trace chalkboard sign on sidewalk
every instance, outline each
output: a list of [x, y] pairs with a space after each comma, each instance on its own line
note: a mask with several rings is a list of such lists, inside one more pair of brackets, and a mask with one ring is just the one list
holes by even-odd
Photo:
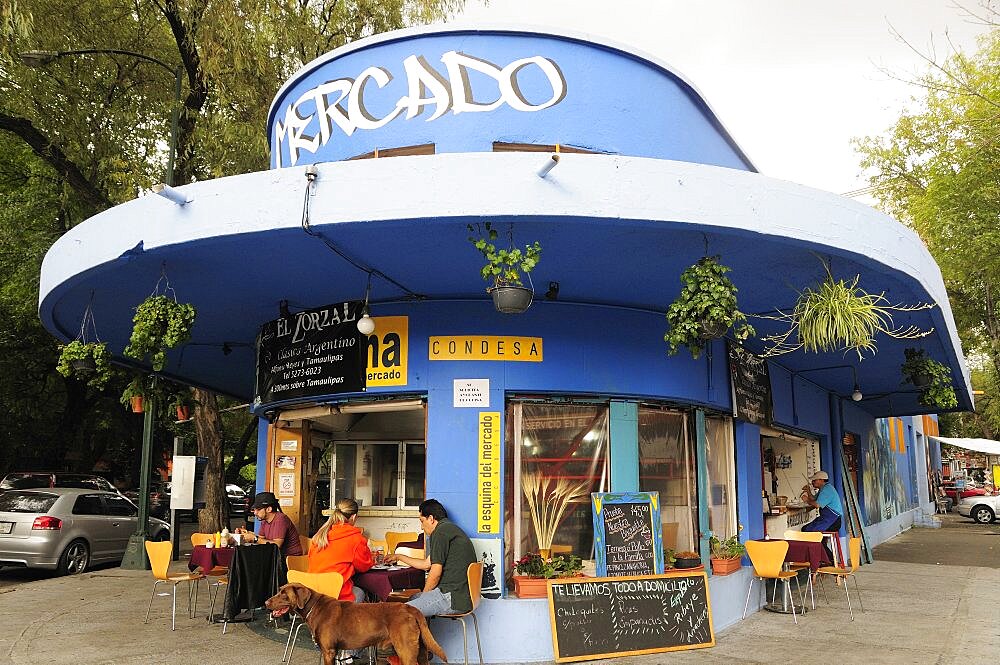
[[772, 417], [772, 400], [768, 366], [766, 359], [756, 355], [736, 344], [730, 342], [727, 346], [729, 370], [732, 388], [733, 412], [736, 417], [751, 423], [763, 425], [770, 424]]
[[596, 572], [599, 577], [613, 577], [658, 574], [664, 572], [664, 558], [662, 544], [662, 526], [657, 492], [638, 493], [592, 493], [593, 519], [595, 539]]
[[708, 647], [714, 646], [715, 642], [706, 573], [670, 573], [665, 575], [604, 578], [570, 578], [551, 580], [548, 589], [554, 652], [557, 663]]

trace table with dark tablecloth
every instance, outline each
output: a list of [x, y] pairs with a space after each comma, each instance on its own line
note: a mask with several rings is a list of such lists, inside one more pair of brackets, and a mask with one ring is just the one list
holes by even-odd
[[234, 554], [230, 568], [225, 600], [221, 620], [228, 621], [244, 619], [239, 615], [244, 611], [262, 607], [267, 599], [276, 594], [279, 587], [287, 583], [287, 568], [278, 546], [272, 543], [252, 545], [245, 545], [233, 548]]
[[788, 540], [788, 551], [785, 557], [785, 562], [809, 562], [811, 571], [816, 571], [821, 565], [832, 565], [825, 548], [821, 542], [814, 542], [794, 540]]
[[203, 571], [208, 571], [217, 567], [230, 567], [233, 560], [236, 548], [229, 547], [223, 548], [207, 548], [203, 545], [199, 545], [194, 547], [188, 562], [189, 569], [193, 571], [199, 568]]
[[409, 568], [370, 570], [364, 573], [355, 573], [352, 578], [353, 583], [370, 595], [384, 602], [393, 590], [413, 588], [422, 589], [424, 585], [424, 571], [410, 567]]

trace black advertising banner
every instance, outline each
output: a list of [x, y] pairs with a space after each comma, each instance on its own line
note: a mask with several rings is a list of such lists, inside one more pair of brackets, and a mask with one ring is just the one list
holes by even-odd
[[556, 662], [566, 662], [680, 650], [715, 646], [706, 572], [694, 573], [675, 572], [664, 575], [615, 578], [567, 578], [552, 580], [549, 586], [550, 616]]
[[304, 311], [266, 323], [262, 326], [257, 343], [257, 370], [256, 403], [269, 403], [289, 399], [336, 393], [364, 391], [366, 387], [366, 336], [359, 332], [356, 323], [364, 303], [352, 301]]
[[734, 416], [748, 422], [760, 425], [769, 425], [772, 417], [772, 404], [769, 373], [766, 359], [756, 355], [736, 344], [727, 343], [729, 370], [732, 389]]

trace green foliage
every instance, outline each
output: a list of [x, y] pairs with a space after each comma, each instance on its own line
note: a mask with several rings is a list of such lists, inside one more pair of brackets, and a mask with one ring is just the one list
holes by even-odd
[[[112, 373], [110, 362], [111, 356], [104, 343], [86, 343], [80, 340], [74, 340], [63, 346], [56, 369], [63, 376], [68, 378], [75, 375], [92, 387], [99, 389], [103, 388], [111, 377]], [[89, 371], [80, 371], [74, 368], [74, 361], [80, 361], [89, 362], [92, 366]]]
[[908, 348], [903, 351], [906, 359], [901, 367], [901, 371], [907, 383], [911, 383], [920, 389], [920, 403], [926, 406], [945, 409], [957, 407], [958, 403], [951, 379], [951, 370], [945, 365], [926, 356], [925, 350]]
[[156, 371], [162, 370], [166, 363], [166, 350], [176, 347], [188, 341], [195, 321], [195, 309], [191, 304], [179, 303], [174, 299], [165, 295], [155, 295], [149, 297], [138, 306], [133, 321], [134, 325], [129, 344], [123, 349], [126, 356], [143, 361], [147, 355], [151, 357], [152, 368]]
[[669, 346], [669, 355], [675, 354], [681, 346], [686, 346], [694, 359], [698, 359], [707, 340], [713, 337], [720, 337], [731, 328], [737, 340], [742, 341], [755, 334], [754, 328], [747, 323], [746, 317], [738, 308], [736, 287], [726, 275], [731, 269], [719, 263], [719, 256], [702, 258], [683, 272], [680, 278], [683, 286], [679, 294], [667, 310], [666, 317], [670, 327], [664, 337]]
[[737, 559], [742, 557], [746, 551], [745, 545], [739, 539], [738, 534], [725, 539], [721, 540], [714, 535], [710, 537], [711, 557], [718, 559]]
[[525, 246], [524, 250], [514, 247], [498, 250], [494, 242], [498, 236], [497, 232], [488, 221], [480, 225], [468, 225], [468, 230], [475, 235], [469, 237], [469, 240], [483, 256], [486, 262], [481, 271], [482, 278], [487, 281], [493, 281], [498, 286], [522, 286], [521, 273], [530, 273], [539, 262], [542, 249], [538, 242]]
[[141, 377], [135, 377], [125, 388], [121, 394], [120, 401], [126, 408], [131, 408], [131, 401], [133, 397], [145, 397], [148, 391]]
[[544, 559], [539, 553], [529, 553], [515, 563], [515, 570], [518, 574], [549, 579], [559, 577], [568, 577], [576, 575], [582, 570], [582, 559], [576, 555], [556, 556], [549, 560]]

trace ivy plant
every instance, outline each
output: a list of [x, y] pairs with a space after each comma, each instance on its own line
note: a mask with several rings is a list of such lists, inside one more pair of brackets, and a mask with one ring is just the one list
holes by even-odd
[[905, 361], [900, 368], [906, 382], [912, 384], [920, 390], [919, 401], [925, 406], [944, 409], [957, 407], [958, 403], [951, 379], [951, 370], [945, 365], [928, 357], [923, 349], [908, 348], [904, 350]]
[[523, 286], [521, 273], [530, 273], [538, 264], [542, 250], [540, 243], [536, 241], [532, 244], [525, 245], [524, 250], [511, 246], [506, 249], [498, 249], [495, 243], [498, 234], [489, 221], [484, 223], [466, 226], [473, 235], [468, 239], [483, 256], [486, 262], [481, 269], [481, 277], [487, 281], [493, 281], [496, 286]]
[[[86, 380], [87, 385], [99, 389], [104, 388], [112, 374], [110, 362], [111, 356], [104, 343], [90, 342], [85, 342], [81, 340], [74, 340], [63, 346], [56, 368], [59, 373], [66, 377], [76, 376], [82, 380]], [[87, 370], [81, 370], [76, 367], [74, 361], [83, 361], [93, 365]]]
[[173, 298], [163, 295], [152, 295], [138, 306], [133, 321], [133, 329], [128, 346], [124, 350], [124, 355], [139, 360], [144, 360], [148, 355], [155, 371], [161, 371], [166, 363], [166, 351], [187, 342], [190, 338], [196, 315], [194, 306], [186, 303], [179, 303]]
[[683, 272], [680, 277], [683, 286], [678, 296], [669, 307], [666, 314], [669, 328], [664, 337], [669, 346], [669, 355], [675, 354], [681, 346], [686, 346], [694, 359], [698, 359], [707, 341], [722, 336], [731, 328], [737, 341], [742, 341], [755, 334], [754, 328], [748, 323], [745, 315], [738, 309], [737, 296], [738, 289], [726, 275], [731, 269], [720, 263], [718, 256], [702, 258]]

